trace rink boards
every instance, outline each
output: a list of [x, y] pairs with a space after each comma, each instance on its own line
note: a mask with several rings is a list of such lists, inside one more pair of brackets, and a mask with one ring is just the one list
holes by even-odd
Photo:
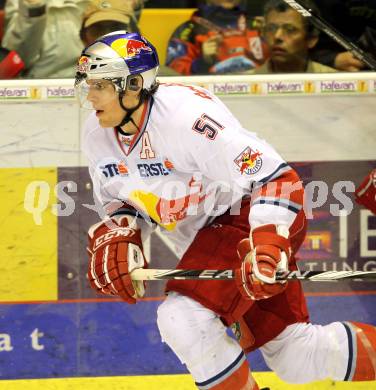
[[[8, 334], [12, 350], [0, 352], [1, 379], [79, 377], [184, 374], [186, 370], [166, 345], [162, 343], [156, 325], [156, 309], [160, 301], [143, 301], [135, 306], [128, 306], [120, 302], [85, 302], [69, 303], [62, 301], [51, 303], [36, 303], [9, 305], [1, 305], [0, 311], [2, 334]], [[375, 321], [373, 309], [376, 303], [376, 295], [371, 293], [367, 295], [339, 296], [308, 296], [308, 303], [311, 310], [311, 318], [312, 322], [327, 323], [338, 320], [343, 321], [354, 319], [358, 321], [371, 323]], [[258, 351], [249, 355], [250, 365], [254, 371], [268, 371]], [[2, 347], [6, 345], [3, 338]]]
[[[48, 101], [42, 97], [37, 101], [8, 101], [1, 105], [0, 193], [2, 201], [0, 207], [2, 218], [0, 292], [0, 379], [87, 377], [105, 376], [103, 387], [112, 382], [112, 376], [133, 376], [117, 380], [130, 390], [139, 381], [148, 389], [166, 377], [141, 377], [145, 375], [185, 374], [186, 370], [160, 339], [155, 323], [156, 309], [163, 296], [163, 282], [149, 283], [147, 299], [132, 307], [115, 300], [98, 297], [86, 286], [86, 228], [98, 220], [98, 216], [89, 206], [93, 204], [85, 160], [79, 152], [79, 124], [83, 117], [70, 98]], [[225, 94], [221, 96], [245, 126], [268, 140], [296, 167], [306, 184], [324, 181], [324, 186], [311, 186], [316, 192], [328, 190], [328, 199], [321, 206], [311, 197], [311, 210], [315, 218], [310, 223], [308, 238], [300, 251], [302, 264], [313, 269], [336, 268], [371, 270], [376, 268], [376, 217], [354, 204], [352, 183], [356, 186], [376, 163], [374, 125], [376, 118], [374, 107], [375, 95], [369, 93], [317, 95], [262, 96]], [[312, 321], [324, 324], [336, 320], [354, 320], [375, 323], [376, 288], [371, 284], [360, 283], [305, 283]], [[162, 267], [157, 259], [164, 259], [170, 267], [177, 262], [172, 249], [155, 235], [148, 245], [153, 247], [154, 268]], [[192, 388], [190, 377], [178, 376], [159, 388], [168, 388], [178, 381], [176, 389]], [[262, 372], [268, 369], [257, 351], [249, 357], [253, 371]], [[14, 382], [0, 381], [0, 389], [17, 388]], [[333, 210], [344, 207], [353, 209], [347, 214], [333, 215]], [[261, 383], [266, 386], [276, 379], [268, 377], [267, 381]]]

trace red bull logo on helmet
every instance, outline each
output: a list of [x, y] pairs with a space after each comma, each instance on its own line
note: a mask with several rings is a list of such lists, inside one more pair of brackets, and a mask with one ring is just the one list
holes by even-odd
[[81, 56], [78, 61], [77, 67], [77, 71], [83, 73], [87, 73], [87, 72], [89, 69], [89, 58], [86, 56]]
[[260, 170], [262, 166], [262, 161], [261, 157], [262, 153], [258, 151], [252, 150], [251, 147], [247, 147], [235, 158], [234, 163], [239, 167], [241, 175], [244, 173], [248, 175], [254, 174]]
[[140, 40], [120, 38], [116, 40], [111, 43], [111, 48], [115, 50], [121, 57], [132, 57], [141, 53], [142, 51], [147, 52], [152, 52], [152, 48], [148, 47], [146, 43]]

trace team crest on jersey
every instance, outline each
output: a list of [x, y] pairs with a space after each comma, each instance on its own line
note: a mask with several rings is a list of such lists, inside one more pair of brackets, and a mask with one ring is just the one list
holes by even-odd
[[262, 153], [256, 150], [254, 150], [250, 147], [246, 147], [234, 160], [235, 164], [239, 167], [240, 173], [249, 175], [257, 173], [261, 169], [262, 165], [262, 161], [261, 157]]

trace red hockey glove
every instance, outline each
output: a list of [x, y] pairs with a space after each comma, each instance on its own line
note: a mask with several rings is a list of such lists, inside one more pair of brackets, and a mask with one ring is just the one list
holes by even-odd
[[258, 300], [268, 298], [280, 293], [286, 288], [287, 282], [276, 282], [276, 272], [288, 272], [288, 262], [291, 255], [288, 227], [282, 226], [278, 226], [269, 224], [257, 228], [251, 231], [249, 239], [243, 239], [238, 245], [238, 254], [242, 262], [241, 268], [235, 271], [236, 281], [238, 287], [243, 296], [248, 299]]
[[147, 266], [143, 253], [141, 237], [141, 230], [137, 228], [136, 223], [134, 218], [129, 216], [119, 216], [101, 222], [91, 227], [88, 232], [89, 238], [89, 245], [88, 249], [89, 257], [88, 277], [91, 287], [98, 292], [111, 295], [118, 295], [125, 301], [132, 304], [136, 303], [136, 298], [143, 297], [145, 290], [144, 281], [131, 281], [130, 272], [137, 268], [143, 268]]
[[376, 215], [376, 169], [374, 169], [363, 181], [359, 187], [355, 191], [355, 198], [357, 203], [362, 205], [371, 211]]

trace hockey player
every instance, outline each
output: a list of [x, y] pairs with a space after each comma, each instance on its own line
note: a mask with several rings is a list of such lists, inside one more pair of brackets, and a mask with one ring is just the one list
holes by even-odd
[[[84, 50], [77, 66], [76, 89], [83, 106], [89, 106], [95, 110], [88, 118], [83, 129], [83, 150], [87, 156], [95, 194], [102, 204], [108, 216], [89, 230], [89, 258], [88, 277], [92, 288], [101, 293], [115, 295], [132, 304], [144, 294], [144, 283], [132, 281], [131, 271], [148, 265], [143, 253], [143, 241], [156, 226], [173, 242], [180, 260], [177, 268], [225, 269], [236, 268], [236, 281], [170, 281], [167, 285], [167, 297], [158, 309], [158, 326], [162, 338], [186, 366], [200, 389], [258, 390], [244, 353], [259, 347], [268, 366], [285, 381], [292, 383], [304, 383], [329, 377], [335, 380], [375, 380], [376, 332], [374, 326], [357, 323], [332, 323], [326, 326], [310, 324], [304, 296], [299, 282], [276, 283], [276, 272], [296, 268], [295, 255], [305, 235], [306, 222], [302, 206], [304, 190], [296, 173], [271, 146], [243, 128], [222, 102], [206, 90], [198, 87], [157, 83], [158, 59], [155, 49], [145, 38], [136, 33], [118, 31], [102, 37]], [[239, 342], [227, 335], [225, 328], [232, 325], [237, 331]]]

